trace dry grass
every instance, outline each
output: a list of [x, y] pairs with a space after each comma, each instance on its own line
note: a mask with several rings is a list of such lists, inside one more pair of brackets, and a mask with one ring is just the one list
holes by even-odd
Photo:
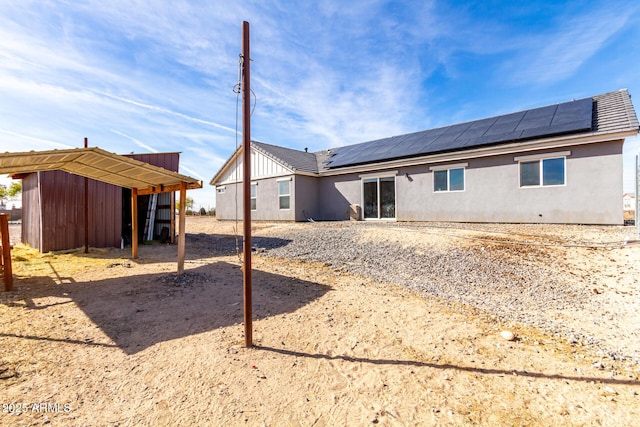
[[127, 261], [129, 253], [121, 250], [108, 248], [92, 248], [88, 254], [84, 254], [84, 248], [78, 248], [69, 250], [41, 253], [36, 249], [24, 244], [17, 244], [12, 250], [12, 265], [13, 271], [17, 278], [49, 277], [54, 280], [62, 276], [72, 276], [81, 272], [97, 268], [102, 268], [114, 263]]

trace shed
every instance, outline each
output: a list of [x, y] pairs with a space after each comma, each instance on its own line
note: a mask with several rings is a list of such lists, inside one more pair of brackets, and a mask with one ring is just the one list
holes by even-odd
[[[84, 183], [86, 178], [60, 170], [29, 173], [21, 175], [23, 188], [22, 197], [23, 209], [22, 232], [22, 242], [43, 252], [71, 249], [84, 246], [84, 210], [85, 200]], [[88, 202], [89, 247], [117, 247], [126, 246], [132, 243], [131, 189], [88, 178]], [[175, 211], [175, 197], [173, 192], [157, 194], [154, 209], [155, 218], [151, 239], [147, 239], [146, 222], [151, 215], [152, 195], [138, 195], [138, 241], [151, 240], [160, 236], [163, 228], [167, 228], [172, 242], [176, 232], [173, 212]], [[122, 156], [137, 160], [178, 173], [179, 163], [179, 153], [152, 153], [150, 154], [132, 154]]]
[[[64, 228], [62, 242], [76, 242], [81, 229], [85, 243], [89, 242], [89, 228], [93, 229], [94, 242], [102, 234], [101, 223], [106, 229], [111, 225], [114, 229], [104, 234], [104, 241], [113, 241], [117, 229], [122, 240], [123, 226], [123, 214], [122, 191], [100, 187], [95, 183], [90, 187], [90, 179], [130, 190], [131, 218], [138, 218], [138, 197], [180, 191], [180, 205], [178, 251], [178, 274], [184, 272], [185, 236], [185, 212], [186, 190], [202, 188], [202, 182], [191, 177], [129, 157], [118, 155], [95, 147], [93, 148], [0, 154], [0, 172], [27, 179], [27, 190], [23, 189], [23, 197], [28, 200], [29, 211], [24, 220], [32, 223], [31, 229], [39, 230], [39, 242], [41, 248], [48, 233], [58, 225]], [[132, 220], [131, 225], [131, 236], [132, 258], [138, 258], [138, 221]], [[78, 191], [77, 178], [71, 175], [83, 176], [83, 192]], [[79, 227], [91, 224], [91, 218], [97, 218], [97, 227]], [[58, 209], [46, 210], [53, 199]], [[46, 175], [53, 171], [64, 171], [68, 174]], [[90, 199], [92, 199], [91, 207], [94, 212], [93, 217], [89, 216]], [[51, 188], [56, 197], [51, 198], [47, 188]], [[97, 194], [104, 193], [103, 197], [92, 195], [92, 189]], [[80, 198], [80, 193], [90, 195]], [[169, 158], [177, 158], [174, 153]], [[82, 209], [78, 202], [82, 200]], [[119, 221], [113, 222], [118, 217]]]

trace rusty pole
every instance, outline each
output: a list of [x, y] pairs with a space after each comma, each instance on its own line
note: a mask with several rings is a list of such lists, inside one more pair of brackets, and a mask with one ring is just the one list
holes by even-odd
[[244, 319], [245, 347], [253, 347], [252, 334], [252, 278], [251, 251], [252, 247], [251, 236], [251, 212], [250, 208], [251, 178], [250, 119], [250, 54], [249, 23], [243, 20], [242, 27], [242, 112], [243, 152], [243, 252], [244, 256], [243, 277], [244, 305]]
[[[89, 227], [88, 220], [89, 222], [88, 186], [88, 178], [85, 177], [84, 180], [84, 252], [85, 254], [89, 252]], [[86, 136], [84, 139], [84, 148], [88, 148], [88, 139]]]
[[180, 184], [180, 195], [179, 224], [178, 247], [178, 263], [177, 276], [181, 276], [184, 272], [185, 255], [186, 241], [186, 233], [185, 229], [186, 221], [186, 199], [187, 183], [183, 181]]

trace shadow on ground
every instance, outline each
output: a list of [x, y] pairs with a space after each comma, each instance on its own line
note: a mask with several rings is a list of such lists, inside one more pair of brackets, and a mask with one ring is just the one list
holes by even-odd
[[[158, 343], [242, 323], [243, 319], [243, 291], [242, 272], [237, 265], [224, 262], [218, 262], [188, 270], [180, 277], [173, 273], [162, 273], [131, 276], [81, 283], [54, 283], [51, 278], [46, 278], [48, 283], [42, 284], [42, 278], [34, 278], [34, 284], [38, 279], [41, 284], [31, 285], [27, 279], [15, 291], [1, 295], [0, 303], [11, 306], [21, 306], [44, 315], [47, 309], [62, 303], [56, 302], [46, 306], [36, 300], [47, 297], [55, 297], [72, 301], [120, 348], [128, 354], [134, 354]], [[253, 270], [253, 319], [259, 319], [293, 311], [321, 297], [329, 290], [329, 286], [275, 274]], [[62, 341], [58, 338], [48, 338], [46, 333], [41, 330], [23, 330], [20, 336], [27, 339]], [[74, 343], [83, 341], [84, 335], [61, 340]], [[111, 343], [94, 343], [94, 345], [111, 346]]]
[[[214, 234], [203, 234], [205, 233], [194, 234], [186, 233], [186, 240], [187, 244], [186, 251], [186, 259], [193, 259], [203, 252], [208, 254], [208, 256], [230, 256], [243, 251], [243, 237], [241, 236]], [[271, 237], [265, 237], [253, 236], [251, 240], [252, 247], [270, 249], [282, 247], [291, 243], [291, 240]]]

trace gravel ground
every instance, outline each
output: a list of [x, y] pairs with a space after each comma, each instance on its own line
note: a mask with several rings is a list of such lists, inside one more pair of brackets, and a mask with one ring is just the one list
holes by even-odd
[[[483, 311], [505, 324], [519, 322], [565, 338], [568, 342], [589, 346], [601, 355], [617, 360], [627, 360], [631, 366], [640, 366], [640, 286], [633, 277], [640, 277], [640, 249], [635, 227], [613, 227], [525, 224], [400, 223], [324, 222], [320, 223], [255, 224], [251, 245], [259, 249], [257, 255], [320, 262], [336, 270], [370, 277], [383, 282], [399, 284], [440, 299], [457, 308], [462, 305]], [[193, 234], [187, 233], [188, 247], [205, 249], [212, 255], [233, 255], [242, 250], [242, 238], [229, 235]], [[20, 224], [11, 224], [10, 229], [12, 243], [20, 242]], [[622, 276], [628, 285], [619, 290]], [[586, 260], [582, 266], [576, 263], [575, 259]], [[598, 256], [601, 264], [592, 264]]]
[[[517, 322], [565, 337], [569, 342], [592, 347], [601, 354], [617, 360], [627, 360], [636, 367], [640, 362], [639, 330], [625, 323], [635, 321], [637, 307], [637, 285], [633, 291], [634, 298], [625, 298], [626, 306], [611, 307], [612, 302], [593, 297], [603, 286], [595, 268], [585, 267], [580, 276], [570, 262], [576, 253], [605, 252], [623, 248], [635, 230], [628, 227], [589, 227], [556, 225], [422, 224], [393, 223], [381, 224], [342, 222], [338, 223], [295, 224], [258, 231], [251, 242], [261, 255], [321, 262], [338, 270], [372, 277], [383, 282], [396, 283], [444, 300], [455, 306], [462, 304], [484, 311], [504, 323]], [[594, 320], [607, 316], [602, 322]], [[405, 233], [397, 239], [399, 231]]]

